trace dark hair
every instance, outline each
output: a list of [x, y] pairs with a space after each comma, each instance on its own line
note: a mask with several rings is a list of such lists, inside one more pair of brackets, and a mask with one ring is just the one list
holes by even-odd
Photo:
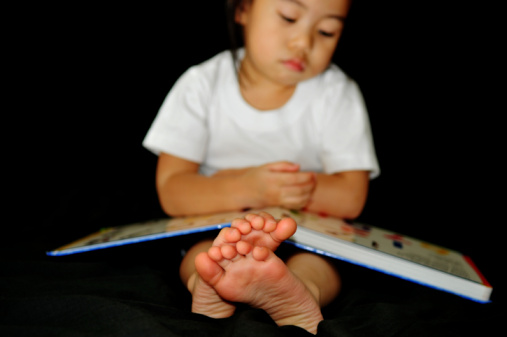
[[233, 59], [234, 65], [236, 65], [238, 57], [237, 52], [239, 48], [243, 46], [243, 30], [241, 25], [237, 24], [235, 20], [236, 13], [241, 6], [246, 2], [251, 0], [226, 0], [226, 9], [227, 25], [229, 36], [230, 49]]

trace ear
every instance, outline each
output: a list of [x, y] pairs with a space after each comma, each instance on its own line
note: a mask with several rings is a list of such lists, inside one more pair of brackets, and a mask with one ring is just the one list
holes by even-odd
[[244, 25], [246, 24], [248, 15], [247, 16], [249, 9], [250, 11], [251, 1], [253, 0], [242, 0], [236, 9], [235, 14], [235, 22], [240, 25]]

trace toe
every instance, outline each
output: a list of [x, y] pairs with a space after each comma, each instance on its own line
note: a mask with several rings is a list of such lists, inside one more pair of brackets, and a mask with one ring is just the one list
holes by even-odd
[[249, 243], [245, 241], [239, 241], [236, 246], [237, 250], [238, 253], [242, 255], [246, 255], [250, 253], [252, 250], [253, 246]]
[[217, 262], [221, 261], [224, 257], [223, 257], [221, 248], [218, 246], [214, 246], [209, 248], [207, 255], [214, 261]]
[[264, 218], [266, 220], [275, 220], [274, 216], [266, 212], [260, 212], [259, 215], [260, 216]]
[[213, 242], [214, 247], [215, 246], [220, 246], [227, 243], [234, 243], [238, 241], [241, 237], [241, 233], [235, 228], [226, 227], [221, 230]]
[[273, 232], [277, 227], [277, 222], [273, 219], [267, 219], [265, 222], [263, 230], [264, 232], [269, 233]]
[[252, 227], [256, 230], [262, 230], [264, 226], [265, 220], [263, 217], [255, 214], [249, 214], [244, 218], [250, 222]]
[[284, 218], [278, 222], [276, 228], [271, 234], [274, 240], [281, 242], [286, 240], [289, 238], [296, 232], [297, 226], [296, 222], [291, 218], [287, 217], [288, 218]]
[[232, 222], [231, 227], [234, 228], [235, 228], [243, 235], [249, 234], [252, 230], [252, 226], [251, 226], [250, 222], [244, 219], [236, 219]]
[[257, 246], [253, 248], [252, 253], [253, 258], [258, 261], [264, 261], [268, 259], [270, 255], [271, 254], [275, 255], [274, 254], [271, 250], [266, 247], [258, 246]]
[[225, 228], [221, 231], [224, 231], [224, 242], [227, 243], [234, 243], [238, 242], [241, 238], [242, 233], [236, 228]]
[[224, 259], [231, 260], [235, 258], [238, 254], [236, 247], [228, 245], [223, 245], [225, 246], [220, 247], [221, 253]]
[[212, 260], [208, 254], [203, 252], [197, 255], [195, 261], [195, 265], [197, 272], [204, 281], [212, 285], [218, 281], [223, 272], [223, 270], [216, 262]]

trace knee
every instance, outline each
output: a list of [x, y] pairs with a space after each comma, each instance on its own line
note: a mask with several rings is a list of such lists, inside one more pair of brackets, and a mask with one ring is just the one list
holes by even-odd
[[319, 290], [319, 301], [321, 306], [325, 306], [333, 300], [337, 296], [341, 289], [341, 279], [338, 271], [336, 267], [329, 259], [317, 254], [303, 252], [294, 255], [287, 260], [287, 265], [291, 271], [304, 281], [313, 283]]
[[207, 252], [210, 247], [212, 246], [213, 242], [210, 238], [197, 243], [190, 248], [186, 253], [181, 262], [179, 272], [182, 282], [186, 285], [188, 281], [191, 276], [195, 271], [195, 264], [194, 262], [197, 255], [202, 252]]

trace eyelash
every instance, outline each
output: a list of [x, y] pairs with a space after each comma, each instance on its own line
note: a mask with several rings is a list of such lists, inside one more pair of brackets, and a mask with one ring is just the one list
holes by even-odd
[[334, 33], [331, 33], [323, 31], [319, 31], [319, 34], [325, 37], [333, 37], [334, 35]]
[[[285, 22], [290, 23], [295, 23], [296, 21], [297, 20], [280, 14], [280, 16]], [[319, 29], [319, 34], [325, 37], [333, 37], [334, 35], [334, 33], [330, 33], [320, 30]]]
[[280, 14], [280, 17], [285, 21], [289, 23], [293, 23], [297, 20], [295, 19], [293, 19]]

